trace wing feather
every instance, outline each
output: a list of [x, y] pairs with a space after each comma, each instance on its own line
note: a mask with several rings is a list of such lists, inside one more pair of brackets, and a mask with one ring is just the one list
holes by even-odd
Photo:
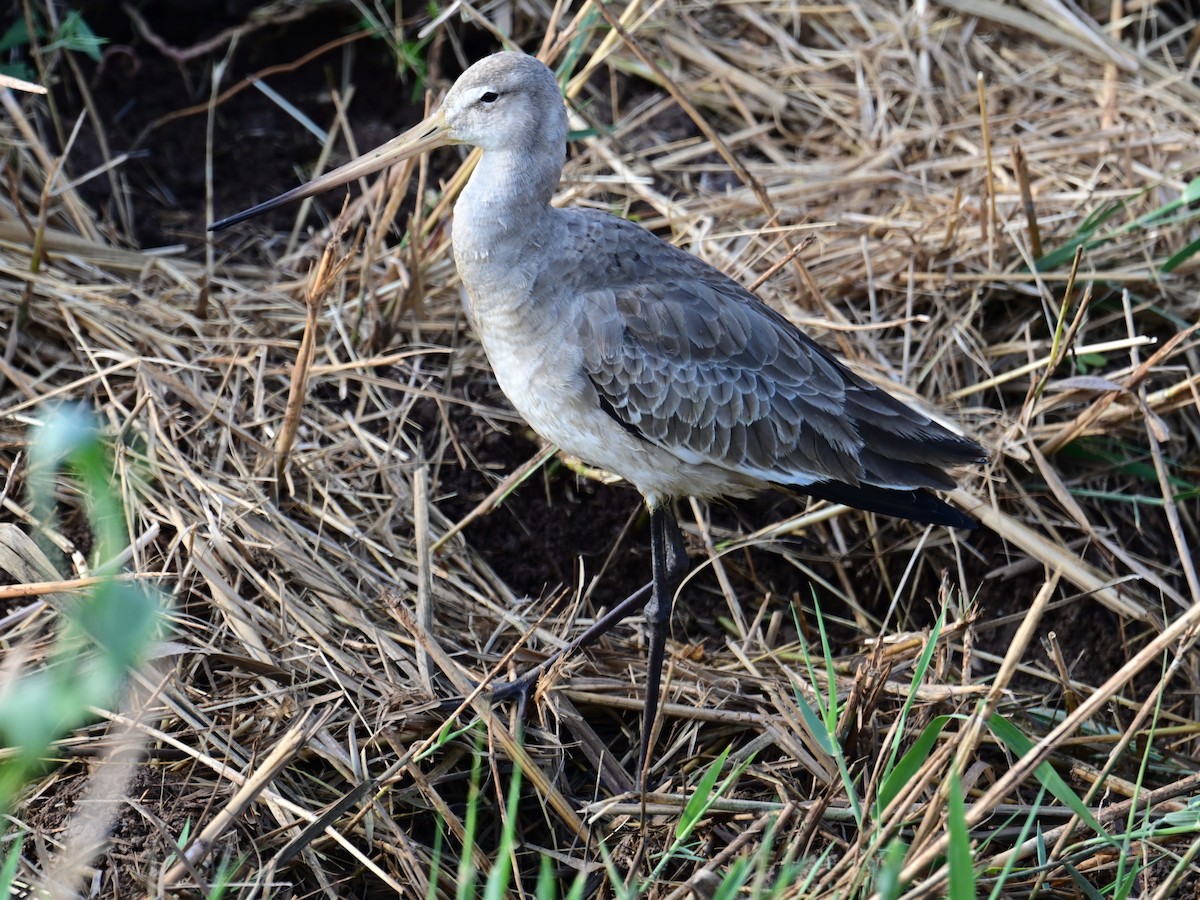
[[581, 284], [576, 288], [584, 297], [577, 326], [583, 351], [583, 367], [608, 411], [642, 437], [690, 462], [707, 462], [765, 480], [798, 486], [828, 482], [899, 489], [945, 488], [954, 484], [941, 468], [979, 459], [981, 448], [850, 372], [789, 322], [740, 286], [696, 258], [661, 241], [639, 227], [605, 215], [580, 210], [580, 228], [592, 228], [622, 262], [602, 288]]

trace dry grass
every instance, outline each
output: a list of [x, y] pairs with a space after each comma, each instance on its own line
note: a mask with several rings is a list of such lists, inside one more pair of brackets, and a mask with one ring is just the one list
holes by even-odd
[[[590, 622], [591, 569], [558, 601], [518, 597], [473, 548], [472, 535], [518, 479], [504, 480], [464, 527], [444, 514], [439, 478], [481, 456], [478, 434], [521, 432], [464, 324], [445, 226], [470, 164], [442, 179], [421, 166], [392, 176], [398, 191], [421, 185], [429, 198], [404, 241], [389, 229], [401, 198], [378, 190], [347, 208], [345, 237], [305, 234], [264, 248], [278, 266], [243, 264], [229, 246], [194, 241], [177, 253], [142, 252], [84, 201], [73, 181], [86, 173], [46, 141], [42, 100], [5, 97], [6, 197], [0, 205], [0, 290], [7, 344], [1, 368], [7, 516], [26, 530], [47, 529], [77, 579], [92, 572], [82, 498], [64, 482], [59, 523], [34, 522], [23, 498], [22, 447], [52, 401], [88, 402], [113, 440], [114, 478], [128, 506], [132, 572], [153, 574], [173, 599], [172, 628], [137, 710], [109, 710], [56, 746], [64, 761], [35, 783], [10, 822], [28, 833], [18, 877], [34, 883], [51, 871], [97, 746], [139, 731], [149, 750], [96, 865], [104, 896], [195, 892], [225, 859], [246, 896], [421, 894], [451, 895], [461, 855], [490, 870], [512, 759], [525, 771], [516, 869], [531, 892], [539, 855], [549, 855], [564, 884], [579, 869], [599, 874], [590, 887], [610, 896], [599, 845], [622, 878], [655, 872], [701, 771], [729, 744], [745, 770], [646, 890], [655, 898], [704, 893], [742, 856], [767, 870], [800, 859], [807, 882], [788, 895], [872, 896], [880, 868], [900, 871], [903, 897], [944, 895], [954, 825], [969, 827], [982, 891], [1011, 863], [1004, 891], [1071, 890], [1135, 877], [1145, 896], [1167, 896], [1195, 871], [1199, 710], [1195, 707], [1200, 429], [1197, 256], [1179, 253], [1198, 237], [1195, 208], [1142, 220], [1184, 195], [1200, 164], [1194, 20], [1171, 35], [1154, 5], [1114, 3], [1123, 25], [1087, 20], [1070, 5], [989, 2], [802, 4], [628, 4], [619, 35], [592, 6], [503, 5], [504, 20], [465, 4], [439, 25], [434, 47], [453, 48], [480, 27], [508, 30], [522, 49], [575, 63], [565, 89], [589, 138], [574, 143], [558, 201], [626, 212], [744, 282], [875, 379], [927, 398], [989, 447], [990, 465], [965, 474], [954, 500], [985, 525], [969, 536], [886, 523], [854, 511], [818, 507], [752, 534], [736, 534], [693, 503], [692, 556], [718, 572], [721, 640], [676, 644], [647, 806], [627, 794], [644, 663], [634, 628], [567, 664], [542, 690], [524, 750], [509, 712], [473, 696], [457, 723], [483, 722], [483, 822], [464, 854], [466, 788], [479, 731], [446, 734], [447, 696], [467, 693], [513, 650], [525, 665]], [[62, 608], [29, 591], [7, 607], [2, 641], [39, 661]], [[792, 569], [791, 591], [766, 596], [741, 577], [747, 545]], [[893, 752], [906, 752], [935, 721], [943, 728], [887, 804], [877, 804]], [[1049, 761], [1112, 837], [1089, 842], [1094, 827], [1038, 785], [1037, 765]], [[1071, 242], [1097, 212], [1121, 204], [1106, 221], [1073, 267]], [[1031, 746], [1006, 746], [993, 716], [1018, 727]], [[87, 80], [58, 53], [53, 71], [86, 92]], [[193, 838], [184, 863], [168, 857], [184, 830]], [[127, 163], [113, 156], [103, 177], [121, 183]], [[886, 865], [884, 848], [898, 836], [908, 848]], [[963, 785], [966, 808], [955, 813], [950, 783]], [[826, 659], [818, 623], [836, 633]], [[788, 535], [830, 559], [818, 565]]]

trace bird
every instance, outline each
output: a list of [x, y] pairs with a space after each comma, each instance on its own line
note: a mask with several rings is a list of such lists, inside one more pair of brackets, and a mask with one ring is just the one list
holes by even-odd
[[673, 503], [681, 498], [744, 498], [773, 487], [888, 516], [959, 529], [978, 524], [934, 494], [957, 486], [947, 469], [985, 461], [983, 448], [852, 372], [779, 313], [716, 268], [625, 218], [594, 209], [554, 207], [551, 203], [565, 163], [569, 119], [557, 80], [546, 64], [518, 50], [487, 55], [466, 69], [450, 88], [439, 108], [415, 127], [323, 176], [208, 226], [213, 232], [288, 203], [335, 188], [437, 147], [464, 143], [481, 149], [480, 159], [455, 204], [451, 232], [454, 260], [469, 301], [468, 317], [505, 396], [538, 435], [561, 450], [621, 477], [640, 492], [649, 515], [652, 572], [649, 583], [595, 624], [573, 646], [588, 642], [642, 603], [648, 631], [648, 670], [637, 773], [644, 793], [672, 606], [690, 565]]

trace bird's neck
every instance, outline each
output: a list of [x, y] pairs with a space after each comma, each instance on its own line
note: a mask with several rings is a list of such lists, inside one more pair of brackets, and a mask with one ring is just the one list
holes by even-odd
[[457, 255], [462, 253], [491, 255], [513, 241], [522, 242], [528, 238], [531, 226], [545, 215], [560, 178], [565, 156], [565, 147], [542, 147], [539, 152], [499, 150], [485, 151], [456, 204], [453, 232]]

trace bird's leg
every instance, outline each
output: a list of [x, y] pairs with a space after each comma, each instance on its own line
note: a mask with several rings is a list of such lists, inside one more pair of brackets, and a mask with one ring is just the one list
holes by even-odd
[[653, 585], [646, 584], [608, 611], [566, 646], [558, 651], [511, 682], [496, 682], [492, 688], [492, 700], [497, 702], [515, 698], [523, 705], [542, 674], [561, 659], [593, 643], [634, 611], [646, 605]]
[[650, 512], [653, 585], [651, 598], [646, 607], [646, 615], [649, 631], [649, 646], [647, 679], [637, 775], [639, 787], [645, 793], [650, 749], [659, 701], [667, 635], [669, 631], [674, 594], [688, 571], [686, 548], [670, 500], [664, 503], [651, 505]]

